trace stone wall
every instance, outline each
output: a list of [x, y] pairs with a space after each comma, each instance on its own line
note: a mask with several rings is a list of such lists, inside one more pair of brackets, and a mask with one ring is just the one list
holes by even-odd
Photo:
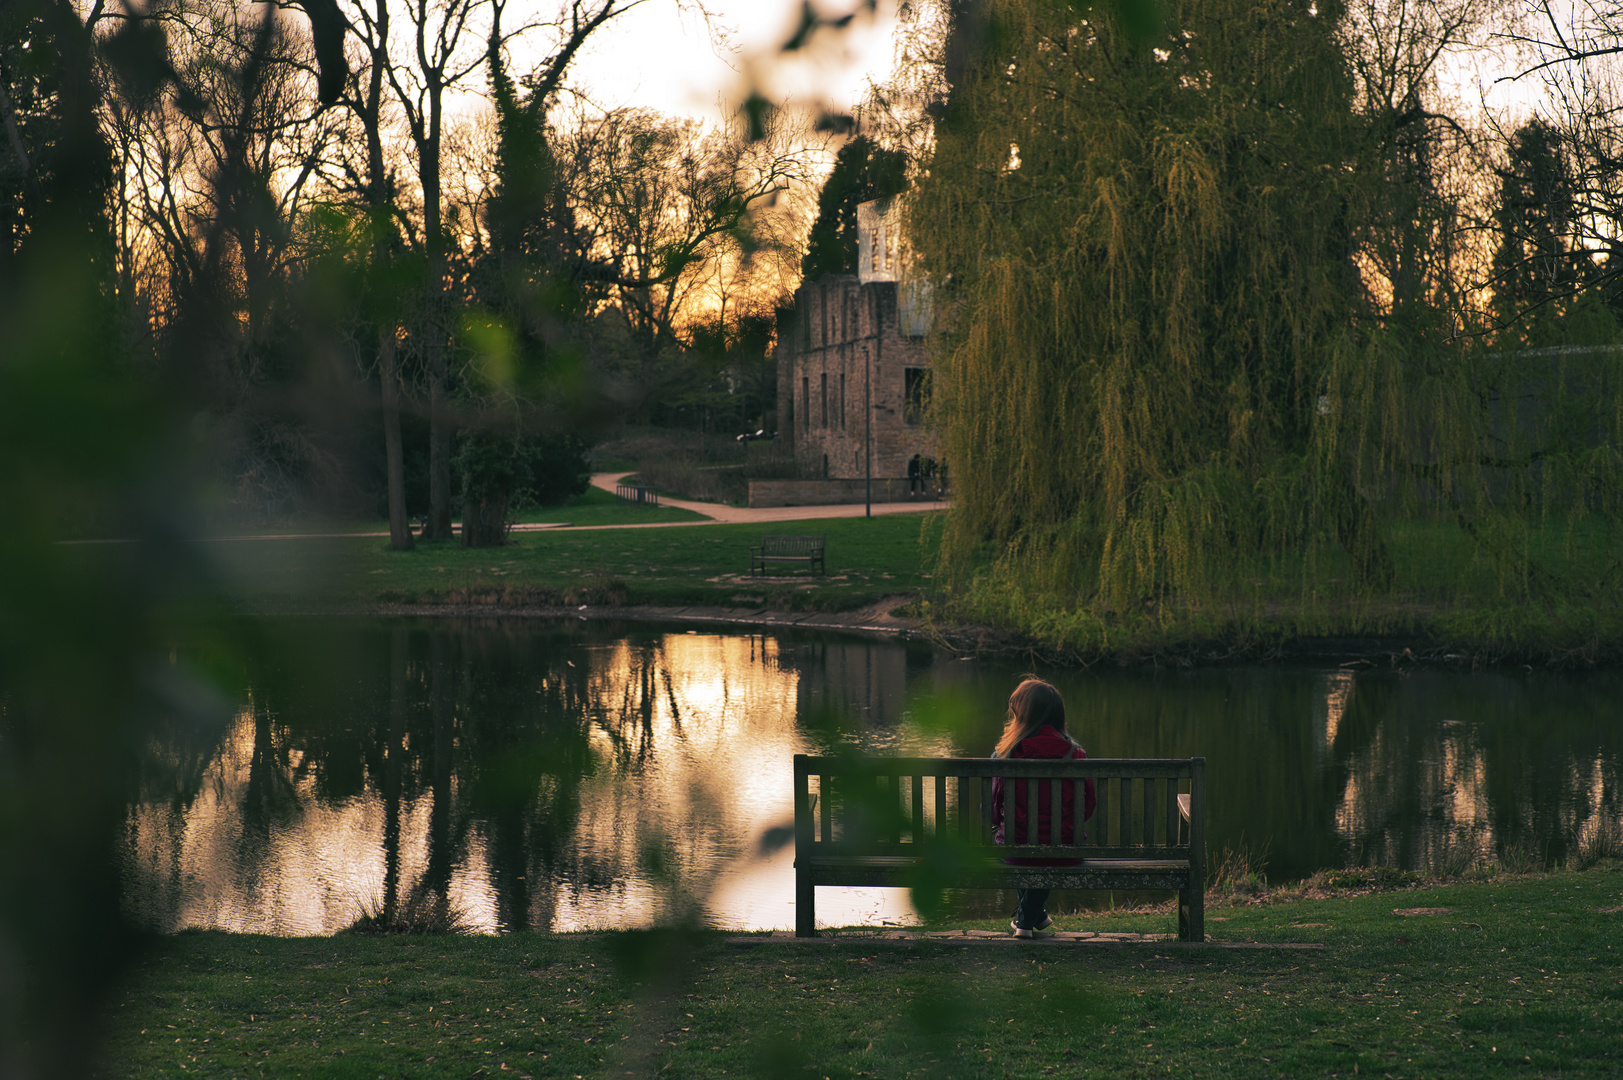
[[[803, 506], [859, 504], [866, 502], [864, 479], [748, 480], [749, 507]], [[934, 495], [909, 497], [909, 480], [904, 476], [893, 478], [873, 478], [871, 502], [878, 504], [894, 502], [936, 502]]]
[[[778, 348], [779, 405], [778, 432], [793, 449], [800, 476], [845, 479], [903, 476], [911, 456], [934, 457], [936, 442], [919, 415], [919, 383], [927, 379], [931, 358], [922, 338], [909, 336], [901, 330], [895, 282], [860, 283], [855, 276], [841, 275], [804, 284], [797, 292], [794, 318], [780, 329]], [[909, 402], [909, 380], [914, 384], [914, 399]]]

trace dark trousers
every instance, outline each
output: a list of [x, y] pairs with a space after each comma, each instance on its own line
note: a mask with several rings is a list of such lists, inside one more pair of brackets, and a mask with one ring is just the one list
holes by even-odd
[[1051, 891], [1045, 888], [1041, 889], [1018, 889], [1018, 902], [1014, 918], [1015, 924], [1022, 928], [1032, 928], [1041, 922], [1046, 912], [1046, 903]]

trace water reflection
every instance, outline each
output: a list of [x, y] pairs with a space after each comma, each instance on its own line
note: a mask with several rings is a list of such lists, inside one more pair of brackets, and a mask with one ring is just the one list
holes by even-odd
[[[393, 920], [454, 912], [481, 930], [636, 925], [687, 917], [727, 925], [792, 926], [792, 851], [759, 852], [762, 830], [791, 821], [792, 756], [827, 747], [817, 734], [832, 716], [863, 718], [840, 734], [875, 750], [896, 745], [908, 682], [907, 651], [862, 642], [685, 633], [609, 633], [524, 625], [465, 629], [302, 626], [268, 638], [243, 691], [247, 703], [211, 755], [193, 756], [197, 776], [163, 798], [156, 790], [130, 810], [127, 843], [129, 908], [144, 922], [166, 930], [197, 926], [270, 933], [333, 933], [366, 914]], [[907, 917], [906, 899], [872, 889], [848, 897], [845, 918], [875, 921]], [[951, 745], [926, 739], [911, 744], [921, 752], [947, 753]]]
[[1559, 861], [1582, 830], [1621, 817], [1615, 736], [1618, 678], [1614, 675], [1570, 678], [1543, 673], [1456, 675], [1426, 672], [1407, 675], [1360, 676], [1346, 709], [1343, 733], [1331, 742], [1331, 756], [1341, 789], [1335, 824], [1353, 862], [1419, 867], [1455, 864], [1520, 852], [1538, 861]]
[[[196, 926], [281, 934], [335, 933], [362, 916], [431, 919], [454, 913], [483, 931], [631, 926], [681, 918], [738, 928], [793, 926], [792, 850], [760, 851], [762, 832], [791, 820], [792, 755], [849, 744], [870, 752], [985, 755], [995, 739], [1018, 670], [895, 642], [788, 635], [729, 635], [578, 623], [494, 622], [480, 626], [289, 622], [268, 629], [239, 688], [242, 710], [212, 742], [178, 730], [152, 748], [125, 839], [128, 910], [141, 922], [164, 931]], [[1207, 756], [1211, 845], [1265, 848], [1276, 880], [1331, 866], [1372, 863], [1421, 867], [1518, 850], [1556, 860], [1579, 831], [1621, 816], [1617, 753], [1608, 742], [1621, 681], [1617, 676], [1403, 674], [1280, 668], [1169, 673], [1049, 673], [1068, 696], [1075, 730], [1094, 756]], [[819, 914], [833, 923], [910, 920], [905, 895], [881, 889], [819, 895]]]

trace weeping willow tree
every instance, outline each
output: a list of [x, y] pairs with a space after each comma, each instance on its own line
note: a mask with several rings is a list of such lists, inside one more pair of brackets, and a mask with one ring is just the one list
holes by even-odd
[[935, 280], [945, 318], [932, 408], [955, 483], [956, 509], [943, 540], [939, 583], [961, 610], [1072, 644], [1108, 647], [1118, 625], [1207, 630], [1289, 606], [1296, 629], [1369, 629], [1414, 592], [1416, 522], [1447, 548], [1428, 587], [1487, 587], [1504, 595], [1534, 587], [1532, 531], [1560, 512], [1566, 521], [1617, 510], [1618, 415], [1577, 403], [1620, 402], [1611, 353], [1592, 364], [1531, 370], [1512, 356], [1469, 352], [1410, 311], [1399, 329], [1358, 247], [1392, 174], [1387, 155], [1401, 118], [1361, 109], [1337, 4], [1302, 0], [1192, 0], [1164, 5], [1164, 24], [1148, 38], [1100, 6], [1086, 11], [1055, 0], [960, 0], [932, 154], [911, 205], [908, 223], [921, 268]]

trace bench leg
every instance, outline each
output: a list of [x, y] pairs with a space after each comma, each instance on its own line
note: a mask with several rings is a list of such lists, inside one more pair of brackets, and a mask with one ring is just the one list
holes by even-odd
[[816, 937], [814, 897], [815, 886], [810, 882], [809, 876], [796, 873], [796, 937]]
[[1192, 883], [1180, 891], [1178, 925], [1179, 939], [1185, 941], [1204, 942], [1204, 889]]

